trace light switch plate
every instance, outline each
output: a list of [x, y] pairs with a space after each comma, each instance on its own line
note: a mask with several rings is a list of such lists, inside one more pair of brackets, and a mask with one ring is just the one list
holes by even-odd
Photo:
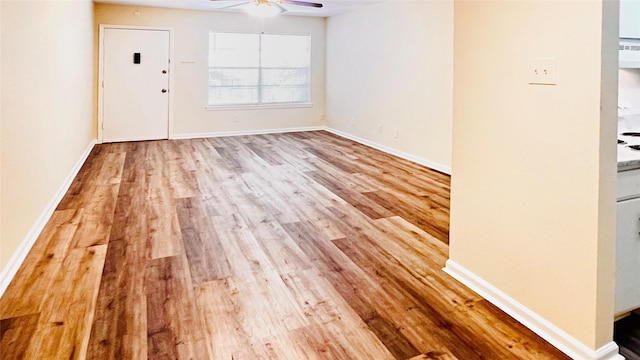
[[548, 58], [530, 58], [528, 62], [528, 72], [529, 84], [542, 85], [557, 85], [557, 78], [556, 59], [551, 57]]

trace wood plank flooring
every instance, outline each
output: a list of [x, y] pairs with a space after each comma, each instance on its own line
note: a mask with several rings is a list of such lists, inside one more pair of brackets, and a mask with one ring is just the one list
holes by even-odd
[[339, 359], [564, 359], [568, 357], [441, 271], [448, 256], [449, 176], [325, 132], [312, 132], [169, 141], [105, 144], [96, 146], [0, 302], [0, 359]]

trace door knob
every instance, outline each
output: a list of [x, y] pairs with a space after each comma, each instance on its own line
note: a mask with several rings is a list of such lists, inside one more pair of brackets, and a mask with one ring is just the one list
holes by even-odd
[[162, 89], [161, 92], [163, 93], [165, 93], [169, 90], [165, 89]]
[[162, 73], [165, 74], [167, 73], [167, 70], [162, 70]]

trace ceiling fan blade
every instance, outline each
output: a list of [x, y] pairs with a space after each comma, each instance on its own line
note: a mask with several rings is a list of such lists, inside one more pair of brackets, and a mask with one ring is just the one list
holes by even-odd
[[323, 8], [323, 4], [319, 3], [308, 2], [304, 1], [290, 0], [281, 0], [281, 3], [286, 4], [296, 5], [303, 6], [319, 8]]
[[[227, 6], [216, 8], [218, 10], [226, 9], [230, 9], [236, 7], [237, 7], [251, 3], [248, 1], [244, 1], [239, 3]], [[228, 0], [211, 0], [209, 1], [216, 2], [228, 2]]]
[[285, 8], [277, 2], [272, 2], [272, 4], [276, 5], [280, 10], [280, 12], [281, 14], [287, 12], [287, 9]]
[[251, 3], [249, 2], [243, 2], [238, 4], [222, 7], [218, 9], [229, 9], [245, 5]]

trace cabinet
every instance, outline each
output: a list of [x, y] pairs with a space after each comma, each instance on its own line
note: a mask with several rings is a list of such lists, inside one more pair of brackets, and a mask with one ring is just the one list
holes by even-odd
[[620, 0], [620, 38], [636, 38], [640, 39], [640, 0]]
[[634, 309], [640, 307], [640, 197], [617, 202], [617, 228], [616, 251], [616, 277], [615, 300], [615, 314], [619, 315]]

